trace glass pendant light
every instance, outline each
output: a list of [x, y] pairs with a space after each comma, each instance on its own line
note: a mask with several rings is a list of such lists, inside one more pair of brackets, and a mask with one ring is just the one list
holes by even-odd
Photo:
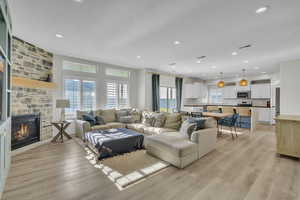
[[217, 84], [218, 88], [223, 88], [225, 85], [225, 83], [223, 79], [223, 72], [219, 73], [221, 74], [221, 79]]
[[243, 76], [239, 83], [240, 86], [248, 86], [248, 80], [246, 78], [245, 74], [246, 70], [245, 69], [241, 70], [243, 71]]

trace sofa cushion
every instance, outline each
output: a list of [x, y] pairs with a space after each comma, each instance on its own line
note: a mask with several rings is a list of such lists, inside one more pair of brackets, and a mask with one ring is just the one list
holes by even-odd
[[135, 122], [134, 121], [132, 116], [124, 116], [120, 117], [118, 121], [122, 123], [127, 123], [125, 124], [131, 123]]
[[116, 115], [117, 121], [120, 121], [120, 118], [123, 117], [128, 116], [129, 115], [129, 111], [126, 109], [122, 110], [118, 110], [116, 111]]
[[114, 109], [108, 109], [106, 110], [102, 110], [101, 115], [103, 118], [105, 123], [114, 122], [116, 122], [116, 110]]
[[94, 116], [101, 116], [102, 110], [100, 109], [95, 110], [93, 112]]
[[140, 133], [144, 133], [144, 128], [148, 127], [141, 123], [134, 123], [132, 124], [127, 124], [127, 128], [130, 129], [134, 130]]
[[179, 131], [181, 135], [185, 137], [186, 139], [190, 139], [192, 134], [196, 129], [197, 126], [195, 122], [193, 121], [187, 120], [183, 122], [181, 126], [180, 131]]
[[144, 128], [144, 133], [148, 135], [155, 135], [167, 132], [173, 132], [177, 130], [165, 128], [155, 127], [144, 127], [143, 130]]
[[166, 117], [167, 116], [163, 113], [153, 113], [152, 115], [154, 119], [153, 124], [154, 127], [163, 127], [165, 123]]
[[111, 128], [126, 128], [126, 125], [124, 123], [116, 122], [112, 122], [105, 124]]
[[166, 118], [164, 126], [164, 128], [167, 128], [179, 130], [181, 123], [181, 115], [178, 113], [174, 113], [170, 114], [166, 114]]
[[168, 132], [166, 133], [157, 135], [149, 136], [145, 138], [146, 150], [147, 146], [151, 146], [161, 150], [162, 151], [166, 151], [172, 155], [176, 156], [177, 157], [183, 157], [192, 153], [198, 152], [197, 151], [197, 144], [191, 142], [184, 137], [178, 132]]
[[91, 130], [106, 130], [112, 128], [108, 125], [106, 124], [104, 125], [96, 125], [91, 127]]

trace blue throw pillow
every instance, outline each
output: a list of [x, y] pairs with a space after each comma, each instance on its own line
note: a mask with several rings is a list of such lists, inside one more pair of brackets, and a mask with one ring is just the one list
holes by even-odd
[[195, 131], [202, 129], [206, 128], [205, 127], [205, 123], [206, 119], [202, 118], [190, 118], [189, 121], [191, 123], [196, 123], [196, 127]]
[[96, 124], [96, 119], [94, 118], [95, 117], [89, 114], [85, 114], [83, 115], [82, 116], [83, 120], [89, 122], [91, 126], [97, 125]]
[[102, 116], [97, 115], [95, 118], [96, 122], [96, 125], [105, 125], [105, 122]]

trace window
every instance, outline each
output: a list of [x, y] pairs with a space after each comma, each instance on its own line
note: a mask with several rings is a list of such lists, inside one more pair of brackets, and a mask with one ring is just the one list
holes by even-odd
[[129, 78], [130, 72], [128, 71], [116, 69], [110, 68], [106, 68], [105, 73], [106, 75], [111, 76], [119, 77], [124, 78]]
[[94, 65], [90, 65], [86, 64], [76, 63], [68, 61], [64, 61], [63, 64], [63, 69], [66, 70], [74, 71], [78, 72], [95, 73], [96, 73], [97, 69], [98, 68]]
[[64, 94], [65, 98], [70, 100], [70, 108], [66, 108], [66, 114], [67, 118], [71, 118], [75, 117], [75, 114], [77, 110], [86, 110], [88, 111], [94, 109], [96, 104], [96, 96], [95, 98], [96, 85], [95, 81], [84, 80], [74, 79], [65, 79], [64, 82]]
[[177, 109], [176, 100], [176, 89], [172, 87], [160, 87], [160, 111], [163, 112], [172, 112]]
[[221, 88], [211, 87], [209, 87], [209, 103], [217, 104], [222, 103], [223, 99], [223, 95], [222, 90]]
[[108, 108], [124, 108], [129, 107], [129, 103], [128, 84], [126, 83], [120, 83], [116, 81], [107, 81], [106, 84], [106, 95], [107, 99], [106, 106]]

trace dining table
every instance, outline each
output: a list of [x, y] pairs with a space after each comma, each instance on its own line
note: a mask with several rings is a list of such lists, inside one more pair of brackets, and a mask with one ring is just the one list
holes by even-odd
[[217, 122], [217, 124], [218, 136], [222, 134], [219, 129], [219, 120], [220, 120], [227, 117], [230, 117], [234, 114], [232, 113], [224, 113], [208, 112], [202, 112], [202, 116], [206, 117], [210, 117], [214, 118]]

